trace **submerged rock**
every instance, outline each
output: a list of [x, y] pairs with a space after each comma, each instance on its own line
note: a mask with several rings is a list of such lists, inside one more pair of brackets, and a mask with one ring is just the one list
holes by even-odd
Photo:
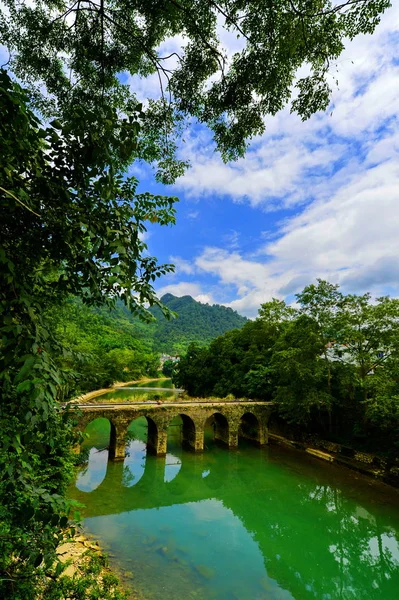
[[167, 546], [161, 545], [156, 548], [156, 552], [162, 556], [166, 556], [169, 552], [169, 550]]
[[264, 577], [259, 581], [260, 588], [261, 587], [264, 591], [269, 592], [273, 591], [275, 588], [272, 583], [268, 578]]
[[195, 569], [198, 574], [205, 579], [209, 580], [215, 577], [216, 573], [215, 569], [206, 565], [195, 565]]

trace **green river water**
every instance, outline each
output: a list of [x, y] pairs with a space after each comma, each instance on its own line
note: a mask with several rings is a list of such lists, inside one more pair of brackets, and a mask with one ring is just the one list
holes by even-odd
[[200, 456], [180, 449], [180, 428], [177, 422], [170, 429], [167, 459], [146, 456], [146, 419], [133, 421], [125, 462], [108, 462], [108, 450], [101, 450], [109, 441], [109, 422], [100, 418], [88, 426], [89, 437], [85, 444], [90, 457], [88, 463], [79, 473], [69, 495], [86, 505], [82, 511], [85, 528], [97, 538], [110, 555], [111, 563], [124, 575], [125, 583], [140, 592], [149, 600], [339, 600], [399, 600], [399, 492], [381, 483], [298, 452], [275, 446], [260, 449], [241, 443], [238, 450], [233, 452], [217, 447], [208, 432], [205, 452]]
[[[153, 400], [155, 397], [163, 400], [173, 400], [178, 396], [178, 392], [175, 392], [170, 379], [157, 379], [141, 383], [131, 384], [128, 386], [123, 386], [121, 387], [101, 395], [101, 402], [121, 402], [138, 400], [143, 401]], [[147, 388], [155, 388], [153, 391]]]

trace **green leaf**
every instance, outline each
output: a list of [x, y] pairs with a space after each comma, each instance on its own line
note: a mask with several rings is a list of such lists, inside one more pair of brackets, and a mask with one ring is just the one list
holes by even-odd
[[62, 516], [59, 522], [59, 524], [61, 528], [66, 528], [68, 524], [68, 518], [66, 516]]

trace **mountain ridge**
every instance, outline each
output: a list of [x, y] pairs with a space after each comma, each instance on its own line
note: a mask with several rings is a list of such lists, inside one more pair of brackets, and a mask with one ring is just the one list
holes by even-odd
[[171, 310], [179, 314], [177, 318], [168, 320], [162, 314], [161, 310], [157, 307], [153, 307], [149, 310], [157, 319], [154, 330], [154, 350], [174, 354], [184, 353], [190, 343], [194, 342], [205, 345], [228, 330], [240, 328], [249, 320], [229, 307], [217, 304], [204, 304], [197, 301], [190, 295], [178, 296], [168, 293], [161, 296], [161, 302]]

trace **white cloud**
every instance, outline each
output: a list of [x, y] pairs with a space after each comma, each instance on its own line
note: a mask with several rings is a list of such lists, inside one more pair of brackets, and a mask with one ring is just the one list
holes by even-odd
[[194, 297], [194, 299], [198, 302], [199, 302], [203, 304], [214, 304], [214, 301], [211, 295], [209, 294], [200, 294]]
[[[231, 302], [231, 307], [249, 316], [255, 316], [260, 304], [274, 297], [284, 298], [298, 292], [307, 284], [319, 277], [342, 284], [345, 288], [360, 292], [368, 289], [377, 295], [383, 293], [386, 286], [399, 292], [399, 162], [391, 159], [359, 175], [343, 186], [330, 199], [314, 202], [299, 215], [288, 221], [281, 229], [278, 240], [262, 243], [255, 259], [245, 257], [238, 252], [214, 247], [205, 249], [195, 260], [198, 269], [215, 277], [221, 286], [233, 286], [237, 299]], [[261, 261], [262, 254], [266, 257]]]
[[[267, 129], [264, 135], [253, 140], [244, 159], [226, 165], [215, 152], [210, 133], [197, 130], [186, 136], [186, 143], [182, 150], [182, 156], [190, 160], [193, 166], [177, 183], [176, 188], [195, 199], [205, 196], [226, 195], [236, 202], [247, 202], [254, 207], [261, 207], [267, 210], [298, 205], [329, 194], [339, 186], [340, 182], [369, 167], [362, 157], [369, 152], [371, 146], [377, 146], [388, 134], [387, 128], [394, 127], [390, 121], [397, 118], [397, 91], [399, 87], [399, 66], [396, 59], [399, 48], [399, 2], [383, 15], [381, 23], [372, 36], [362, 35], [347, 43], [347, 48], [332, 68], [331, 82], [333, 91], [331, 105], [328, 111], [314, 115], [311, 119], [303, 123], [297, 115], [290, 115], [288, 108], [266, 120]], [[336, 77], [339, 83], [337, 88], [335, 82]], [[376, 149], [375, 158], [379, 160]]]
[[239, 247], [240, 232], [236, 230], [232, 229], [231, 229], [229, 233], [224, 235], [223, 237], [223, 241], [225, 242], [226, 247], [230, 248], [231, 249], [235, 249]]
[[177, 275], [181, 274], [182, 273], [187, 274], [191, 274], [194, 272], [195, 268], [193, 264], [186, 260], [178, 256], [170, 256], [170, 261], [174, 264], [176, 268], [175, 271]]
[[[162, 288], [178, 295], [186, 293], [199, 298], [234, 298], [229, 304], [244, 315], [255, 316], [260, 304], [274, 297], [290, 297], [318, 277], [341, 283], [345, 290], [359, 292], [369, 288], [372, 293], [399, 293], [399, 115], [397, 99], [399, 84], [399, 1], [386, 12], [373, 36], [360, 36], [350, 43], [337, 62], [338, 73], [332, 72], [331, 80], [338, 79], [338, 87], [334, 84], [330, 110], [315, 115], [304, 123], [286, 109], [268, 120], [265, 134], [251, 142], [246, 158], [226, 166], [215, 152], [210, 132], [202, 128], [194, 128], [185, 135], [186, 142], [181, 149], [182, 157], [191, 160], [192, 168], [176, 183], [176, 188], [198, 202], [204, 197], [228, 196], [233, 202], [246, 203], [258, 210], [295, 209], [296, 215], [281, 223], [277, 231], [267, 231], [259, 240], [258, 248], [248, 256], [239, 251], [239, 225], [221, 239], [221, 247], [207, 247], [191, 262], [183, 261], [180, 265], [181, 274], [196, 275], [202, 281], [211, 276], [214, 286], [183, 282]], [[227, 34], [223, 41], [229, 57], [234, 50], [234, 42]]]
[[368, 289], [373, 293], [399, 293], [399, 114], [397, 100], [399, 85], [399, 67], [397, 59], [399, 47], [399, 2], [386, 13], [373, 36], [360, 36], [350, 44], [337, 63], [339, 86], [334, 88], [330, 110], [323, 114], [317, 114], [305, 123], [285, 110], [267, 122], [267, 131], [261, 138], [253, 141], [245, 159], [225, 165], [214, 152], [210, 134], [203, 131], [189, 135], [183, 153], [192, 160], [193, 168], [179, 180], [177, 187], [193, 197], [225, 195], [237, 202], [246, 202], [256, 209], [271, 210], [296, 206], [296, 215], [282, 223], [276, 232], [269, 232], [260, 238], [258, 249], [249, 256], [239, 253], [237, 246], [205, 248], [195, 260], [198, 272], [212, 276], [220, 289], [233, 290], [236, 297], [230, 304], [235, 310], [254, 317], [260, 304], [274, 297], [290, 297], [318, 276], [339, 283], [347, 290], [358, 292]]
[[157, 295], [160, 297], [168, 293], [172, 294], [178, 297], [189, 295], [193, 297], [197, 301], [203, 303], [214, 304], [215, 302], [211, 294], [209, 293], [203, 293], [201, 287], [200, 283], [186, 282], [180, 282], [175, 284], [170, 284], [162, 287], [157, 290]]
[[201, 293], [201, 288], [197, 283], [185, 282], [181, 282], [177, 283], [169, 284], [160, 288], [158, 288], [157, 293], [160, 297], [161, 296], [168, 293], [181, 297], [179, 296], [189, 295], [193, 296], [197, 295]]

